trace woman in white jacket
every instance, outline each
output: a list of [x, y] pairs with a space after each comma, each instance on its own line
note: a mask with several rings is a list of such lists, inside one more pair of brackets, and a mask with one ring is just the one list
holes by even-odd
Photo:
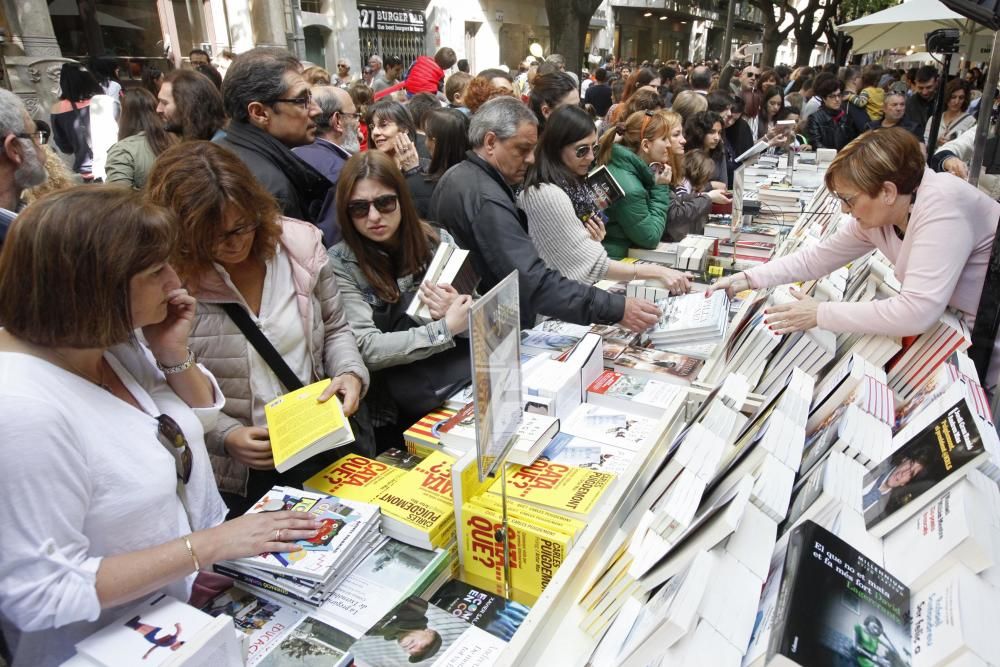
[[[180, 241], [173, 260], [180, 275], [198, 301], [191, 346], [218, 378], [228, 400], [217, 425], [206, 437], [219, 486], [230, 509], [237, 513], [264, 494], [275, 483], [298, 484], [337, 454], [314, 458], [280, 476], [275, 472], [264, 409], [264, 404], [289, 391], [223, 308], [235, 303], [245, 310], [303, 385], [331, 377], [332, 382], [320, 400], [338, 394], [348, 417], [356, 412], [370, 378], [347, 320], [334, 274], [321, 241], [321, 231], [310, 223], [281, 217], [276, 202], [260, 185], [240, 159], [215, 143], [186, 142], [162, 153], [148, 179], [148, 197], [177, 212]], [[363, 443], [365, 424], [354, 421], [356, 442]]]

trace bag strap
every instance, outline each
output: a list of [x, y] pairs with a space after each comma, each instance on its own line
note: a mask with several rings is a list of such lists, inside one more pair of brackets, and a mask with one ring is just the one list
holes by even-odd
[[268, 365], [289, 392], [303, 387], [304, 385], [300, 379], [287, 364], [280, 354], [254, 321], [246, 309], [237, 303], [222, 303], [221, 306]]

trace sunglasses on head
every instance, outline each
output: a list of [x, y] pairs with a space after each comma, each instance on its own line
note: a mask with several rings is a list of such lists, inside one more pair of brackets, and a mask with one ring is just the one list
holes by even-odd
[[582, 158], [589, 153], [596, 155], [599, 149], [599, 143], [595, 143], [591, 145], [586, 145], [578, 146], [575, 150], [575, 156], [578, 158]]
[[192, 454], [187, 440], [180, 427], [173, 418], [166, 414], [162, 414], [156, 418], [158, 425], [158, 438], [174, 455], [178, 478], [186, 485], [189, 481], [192, 470]]
[[369, 213], [372, 204], [378, 212], [382, 214], [390, 213], [396, 210], [398, 203], [398, 196], [394, 194], [388, 194], [377, 197], [372, 200], [352, 200], [347, 203], [347, 211], [349, 216], [354, 219], [360, 219], [366, 217]]

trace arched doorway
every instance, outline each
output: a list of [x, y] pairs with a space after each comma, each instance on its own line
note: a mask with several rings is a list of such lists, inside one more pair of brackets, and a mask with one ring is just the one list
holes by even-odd
[[310, 25], [303, 28], [305, 43], [305, 58], [314, 64], [328, 69], [326, 54], [327, 48], [327, 41], [332, 32], [327, 27], [318, 25]]

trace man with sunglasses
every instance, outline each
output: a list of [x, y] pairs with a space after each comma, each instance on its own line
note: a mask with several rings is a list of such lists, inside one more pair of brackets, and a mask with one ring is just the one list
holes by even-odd
[[239, 55], [229, 68], [222, 90], [224, 107], [231, 120], [226, 137], [215, 142], [237, 155], [247, 166], [264, 188], [275, 197], [285, 216], [318, 223], [329, 205], [328, 196], [332, 184], [326, 177], [294, 154], [290, 149], [314, 143], [317, 127], [316, 119], [322, 112], [312, 97], [310, 85], [303, 79], [301, 63], [286, 50], [269, 47], [258, 47]]
[[536, 115], [516, 98], [501, 96], [487, 102], [472, 117], [469, 134], [472, 149], [464, 161], [453, 167], [440, 179], [431, 199], [429, 217], [443, 225], [455, 239], [459, 247], [469, 250], [475, 268], [481, 279], [480, 290], [487, 291], [514, 270], [519, 272], [520, 305], [522, 326], [533, 326], [538, 314], [580, 324], [616, 323], [638, 332], [646, 330], [659, 319], [659, 310], [651, 303], [615, 294], [569, 279], [545, 265], [527, 232], [527, 217], [516, 205], [515, 190], [520, 188], [528, 169], [534, 162], [534, 149], [538, 139]]
[[[294, 148], [292, 152], [328, 179], [332, 185], [331, 193], [338, 182], [340, 173], [346, 161], [360, 149], [358, 132], [360, 116], [350, 95], [343, 89], [333, 86], [317, 86], [312, 89], [313, 99], [322, 111], [315, 119], [317, 127], [316, 139], [314, 143]], [[329, 247], [340, 241], [341, 235], [336, 220], [336, 212], [333, 206], [328, 206], [317, 223], [324, 233], [324, 243]]]
[[24, 190], [44, 183], [47, 178], [44, 153], [42, 147], [49, 139], [50, 131], [47, 125], [40, 121], [36, 124], [29, 116], [21, 99], [10, 91], [0, 88], [0, 136], [2, 140], [2, 153], [0, 157], [0, 245], [2, 245], [10, 224], [24, 205], [20, 196]]

